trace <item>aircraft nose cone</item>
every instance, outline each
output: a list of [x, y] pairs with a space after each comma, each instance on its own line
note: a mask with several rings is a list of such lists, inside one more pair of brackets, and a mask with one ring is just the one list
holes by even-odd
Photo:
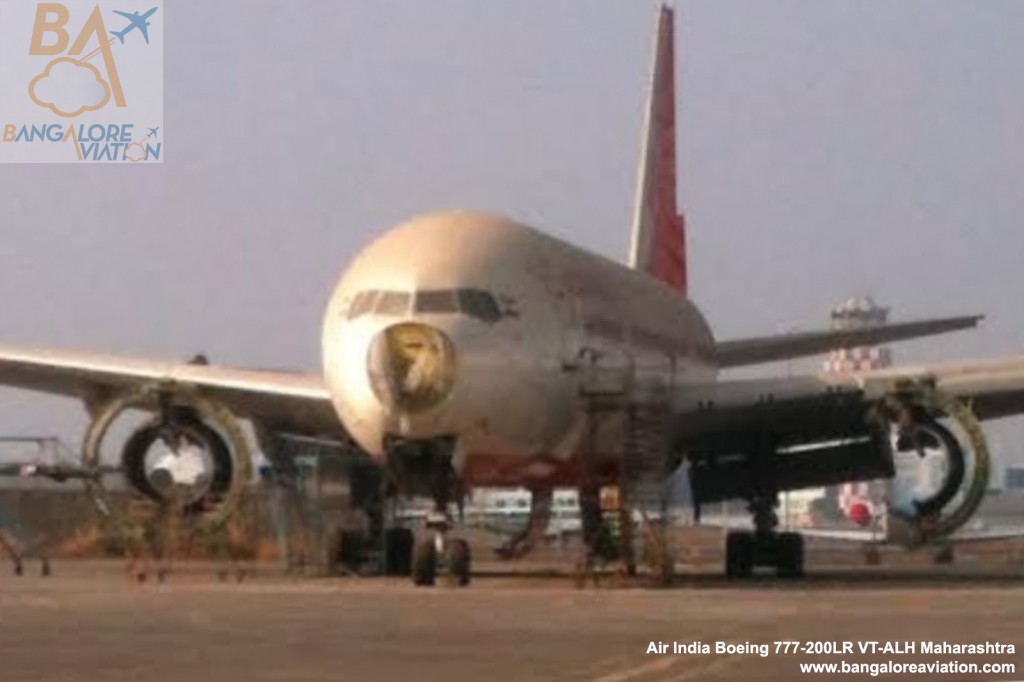
[[455, 364], [455, 352], [451, 340], [439, 329], [422, 323], [408, 322], [391, 326], [378, 333], [371, 343], [367, 363], [372, 388], [378, 400], [385, 406], [407, 413], [421, 412], [439, 404], [449, 395], [454, 384]]

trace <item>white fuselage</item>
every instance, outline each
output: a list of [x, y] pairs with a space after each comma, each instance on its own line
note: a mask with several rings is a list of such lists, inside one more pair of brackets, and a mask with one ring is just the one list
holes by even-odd
[[615, 438], [584, 439], [585, 389], [632, 390], [713, 380], [715, 375], [714, 342], [704, 318], [692, 304], [649, 276], [506, 219], [466, 212], [453, 212], [421, 216], [389, 231], [365, 248], [341, 277], [326, 310], [323, 338], [324, 371], [336, 410], [346, 429], [371, 456], [382, 457], [385, 435], [419, 440], [451, 435], [457, 442], [454, 468], [471, 485], [521, 485], [533, 478], [549, 480], [569, 478], [580, 453], [598, 441], [602, 457], [616, 454]]

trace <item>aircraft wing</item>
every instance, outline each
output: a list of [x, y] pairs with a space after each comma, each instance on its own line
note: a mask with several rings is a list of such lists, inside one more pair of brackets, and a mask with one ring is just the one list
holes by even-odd
[[115, 10], [111, 10], [116, 14], [129, 19], [134, 21], [137, 17], [136, 15], [130, 12]]
[[719, 365], [724, 368], [763, 363], [825, 353], [836, 348], [848, 348], [873, 345], [945, 333], [975, 327], [984, 316], [962, 316], [888, 324], [859, 329], [814, 331], [723, 341], [716, 343], [716, 352]]
[[[991, 360], [902, 367], [848, 374], [822, 374], [780, 378], [723, 381], [704, 385], [681, 385], [675, 388], [672, 403], [672, 432], [679, 451], [685, 452], [690, 464], [691, 487], [696, 501], [703, 504], [743, 496], [744, 486], [757, 484], [758, 477], [772, 476], [779, 491], [822, 486], [891, 476], [891, 462], [877, 456], [866, 422], [867, 409], [892, 389], [894, 381], [908, 379], [936, 385], [937, 389], [970, 405], [978, 419], [991, 419], [1024, 413], [1024, 356]], [[767, 442], [777, 455], [770, 462], [749, 454]]]
[[90, 400], [143, 384], [165, 382], [196, 387], [207, 397], [222, 403], [238, 417], [263, 419], [280, 427], [310, 435], [340, 434], [344, 431], [331, 406], [329, 391], [319, 375], [294, 372], [247, 369], [211, 365], [179, 363], [149, 359], [78, 352], [0, 346], [0, 385]]
[[900, 366], [862, 372], [817, 374], [779, 378], [720, 381], [700, 386], [682, 384], [673, 400], [674, 411], [684, 418], [696, 412], [702, 416], [704, 423], [691, 423], [686, 427], [700, 433], [708, 429], [718, 430], [723, 423], [738, 428], [755, 412], [771, 418], [805, 404], [812, 407], [825, 398], [837, 398], [859, 400], [877, 399], [896, 379], [933, 380], [937, 388], [970, 403], [976, 416], [983, 420], [1009, 416], [1024, 413], [1024, 355], [997, 359]]

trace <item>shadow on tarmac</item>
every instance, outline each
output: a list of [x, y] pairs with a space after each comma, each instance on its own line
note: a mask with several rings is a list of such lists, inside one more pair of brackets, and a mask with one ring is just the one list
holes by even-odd
[[[838, 568], [810, 568], [802, 579], [779, 578], [769, 573], [758, 574], [746, 579], [730, 579], [719, 573], [709, 572], [677, 574], [668, 586], [658, 584], [651, 576], [639, 575], [632, 578], [609, 572], [598, 573], [595, 580], [588, 577], [585, 588], [642, 588], [678, 590], [696, 589], [705, 590], [734, 590], [738, 589], [761, 590], [834, 591], [838, 589], [849, 590], [932, 590], [943, 587], [958, 589], [990, 589], [1014, 587], [1024, 587], [1024, 568], [954, 567], [899, 569], [842, 567]], [[523, 583], [564, 581], [571, 587], [574, 583], [574, 576], [564, 570], [492, 570], [475, 572], [474, 577], [484, 583], [493, 579], [505, 579]]]

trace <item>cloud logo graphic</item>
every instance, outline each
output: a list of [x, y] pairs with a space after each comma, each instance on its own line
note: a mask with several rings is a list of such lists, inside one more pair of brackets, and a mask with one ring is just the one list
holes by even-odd
[[110, 98], [110, 86], [104, 81], [97, 67], [82, 61], [64, 57], [49, 62], [43, 73], [36, 76], [29, 85], [29, 94], [32, 101], [62, 117], [75, 117], [85, 112], [99, 109], [106, 105]]
[[142, 144], [138, 142], [133, 142], [127, 149], [125, 155], [127, 159], [134, 163], [135, 163], [148, 159], [148, 152]]

